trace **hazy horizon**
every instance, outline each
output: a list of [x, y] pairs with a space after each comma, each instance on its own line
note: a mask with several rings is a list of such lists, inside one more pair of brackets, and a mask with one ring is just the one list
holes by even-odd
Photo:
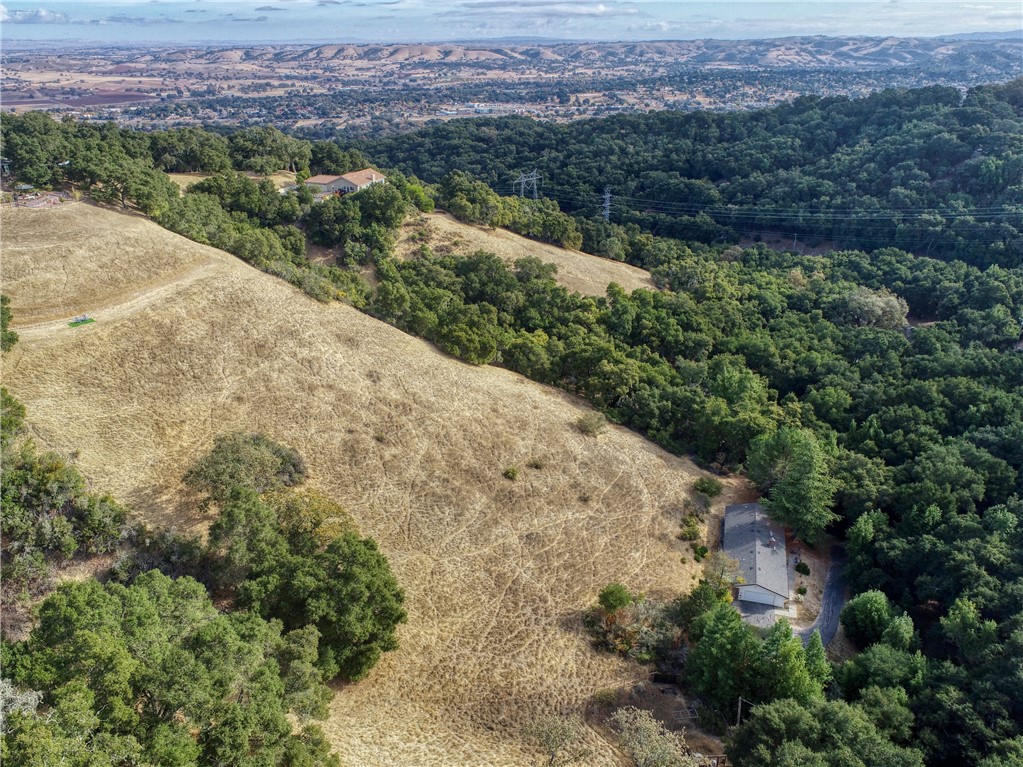
[[923, 37], [992, 33], [1023, 37], [1023, 5], [1017, 0], [988, 0], [984, 2], [922, 2], [918, 0], [885, 0], [793, 2], [666, 2], [662, 0], [522, 0], [513, 3], [500, 0], [211, 0], [60, 0], [36, 2], [5, 0], [0, 5], [3, 42], [21, 48], [34, 42], [77, 44], [148, 44], [167, 45], [473, 42], [514, 39], [596, 41], [716, 39], [759, 39], [809, 35]]

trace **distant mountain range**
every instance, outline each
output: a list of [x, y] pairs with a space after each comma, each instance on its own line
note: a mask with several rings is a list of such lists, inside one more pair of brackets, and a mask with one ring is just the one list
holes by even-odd
[[514, 64], [520, 62], [576, 62], [588, 64], [622, 63], [622, 59], [698, 67], [723, 68], [786, 68], [863, 69], [953, 65], [957, 68], [976, 66], [1016, 67], [1023, 75], [1023, 36], [1003, 37], [989, 32], [951, 37], [929, 38], [886, 38], [809, 36], [759, 40], [711, 40], [602, 43], [571, 42], [547, 43], [500, 42], [369, 45], [342, 44], [313, 46], [254, 46], [207, 49], [187, 48], [150, 50], [150, 58], [202, 62], [246, 61], [250, 63], [356, 61], [398, 63], [461, 63], [473, 61]]
[[1018, 42], [1023, 41], [1023, 29], [1019, 29], [1002, 32], [988, 32], [966, 33], [952, 35], [942, 36], [942, 39], [961, 40], [1014, 40]]

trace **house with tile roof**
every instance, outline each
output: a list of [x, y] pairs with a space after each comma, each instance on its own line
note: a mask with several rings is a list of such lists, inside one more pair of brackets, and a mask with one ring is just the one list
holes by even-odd
[[315, 195], [344, 194], [360, 191], [373, 185], [386, 182], [386, 177], [380, 172], [370, 168], [367, 168], [340, 175], [334, 175], [320, 174], [306, 179], [304, 183], [311, 188]]

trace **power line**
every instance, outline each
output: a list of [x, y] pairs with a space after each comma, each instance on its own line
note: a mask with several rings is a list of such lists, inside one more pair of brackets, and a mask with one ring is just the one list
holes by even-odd
[[[943, 231], [930, 237], [925, 233], [914, 235], [896, 231], [901, 226], [912, 226], [921, 223], [903, 216], [924, 213], [939, 216], [942, 225], [972, 218], [983, 224], [995, 223], [996, 219], [1010, 218], [1005, 224], [1016, 225], [1012, 219], [1019, 215], [1023, 224], [1023, 208], [1015, 209], [993, 206], [985, 206], [968, 210], [945, 208], [896, 209], [887, 211], [847, 208], [828, 211], [821, 209], [786, 209], [774, 207], [715, 207], [618, 195], [613, 196], [605, 216], [605, 202], [600, 194], [579, 189], [553, 189], [544, 192], [545, 197], [575, 208], [589, 207], [609, 221], [611, 208], [638, 213], [652, 213], [672, 218], [691, 217], [704, 213], [715, 219], [715, 224], [740, 228], [747, 234], [786, 237], [809, 236], [835, 241], [839, 247], [844, 239], [850, 241], [850, 246], [905, 246], [919, 249], [958, 244]], [[752, 229], [757, 224], [771, 226], [772, 223], [801, 227], [801, 232]], [[856, 223], [855, 231], [813, 231], [814, 227], [838, 226], [845, 222]], [[977, 245], [990, 245], [1002, 240], [963, 236], [962, 242]]]
[[[910, 235], [891, 231], [888, 227], [881, 228], [876, 221], [872, 227], [858, 226], [855, 231], [844, 232], [782, 231], [775, 229], [752, 229], [750, 224], [759, 223], [753, 220], [745, 224], [738, 222], [723, 225], [715, 221], [718, 226], [733, 225], [747, 235], [775, 236], [784, 238], [801, 236], [833, 241], [836, 248], [863, 247], [904, 246], [915, 250], [924, 249], [929, 250], [941, 246], [956, 246], [958, 242], [949, 238], [946, 232], [932, 237]], [[990, 245], [1002, 241], [995, 239], [985, 239], [969, 236], [961, 238], [964, 243], [974, 245]], [[682, 214], [670, 212], [659, 212], [665, 218], [676, 218], [689, 217]], [[615, 205], [624, 210], [637, 211], [616, 200]], [[792, 221], [780, 222], [792, 225]], [[762, 223], [771, 224], [767, 221]]]
[[[801, 218], [811, 218], [815, 220], [849, 220], [853, 221], [874, 220], [889, 220], [902, 221], [908, 216], [928, 214], [947, 219], [971, 218], [978, 219], [990, 219], [1019, 216], [1023, 217], [1023, 206], [978, 206], [967, 209], [959, 208], [896, 208], [878, 209], [856, 208], [786, 208], [758, 205], [710, 205], [619, 195], [615, 195], [616, 201], [623, 201], [633, 207], [644, 206], [655, 211], [740, 217], [752, 217], [784, 219]], [[581, 190], [555, 190], [545, 196], [576, 201]]]

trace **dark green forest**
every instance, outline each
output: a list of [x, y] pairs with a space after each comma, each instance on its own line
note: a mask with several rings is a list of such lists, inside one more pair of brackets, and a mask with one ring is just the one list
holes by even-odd
[[[4, 151], [19, 177], [41, 186], [72, 182], [105, 203], [136, 206], [172, 230], [233, 253], [323, 300], [343, 299], [471, 364], [496, 364], [584, 397], [609, 418], [721, 474], [744, 472], [764, 493], [770, 512], [812, 546], [830, 536], [844, 542], [853, 594], [841, 619], [860, 654], [831, 666], [781, 628], [761, 638], [739, 621], [711, 577], [656, 618], [671, 643], [642, 648], [642, 661], [689, 658], [675, 670], [704, 701], [709, 722], [733, 714], [739, 697], [753, 704], [746, 722], [731, 734], [731, 754], [738, 765], [1015, 765], [1023, 758], [1023, 354], [1016, 351], [1023, 315], [1023, 81], [962, 92], [946, 88], [888, 91], [859, 100], [805, 98], [761, 113], [662, 113], [553, 125], [518, 119], [455, 121], [408, 135], [355, 146], [301, 141], [270, 128], [247, 128], [225, 137], [198, 129], [145, 133], [51, 121], [43, 115], [2, 116]], [[372, 547], [350, 530], [327, 542], [294, 527], [279, 498], [303, 473], [294, 457], [242, 437], [218, 446], [227, 457], [256, 453], [278, 470], [224, 485], [218, 459], [196, 469], [192, 478], [222, 511], [208, 551], [180, 541], [141, 550], [121, 568], [129, 584], [151, 566], [232, 591], [253, 620], [279, 616], [283, 633], [316, 629], [319, 673], [354, 677], [390, 646], [385, 629], [366, 651], [352, 649], [331, 621], [312, 623], [313, 606], [345, 594], [286, 595], [278, 584], [300, 576], [314, 582], [344, 546], [375, 562]], [[556, 283], [554, 268], [530, 257], [509, 265], [493, 255], [393, 257], [395, 231], [405, 217], [435, 205], [470, 223], [498, 226], [649, 269], [658, 288], [627, 293], [615, 284], [599, 299], [572, 293]], [[75, 495], [60, 525], [36, 529], [31, 512], [15, 514], [21, 535], [57, 551], [104, 545], [121, 518], [105, 499]], [[389, 183], [315, 205], [302, 187], [283, 195], [239, 171], [343, 172], [369, 163], [386, 170]], [[819, 256], [738, 243], [740, 234], [778, 233], [835, 246]], [[19, 482], [65, 473], [18, 442]], [[512, 180], [535, 166], [547, 182], [537, 203], [510, 196]], [[202, 170], [215, 174], [180, 197], [162, 170]], [[16, 657], [17, 683], [39, 690], [31, 641]], [[335, 266], [309, 264], [306, 241], [332, 248]], [[610, 223], [596, 215], [605, 184], [615, 194]], [[4, 421], [25, 416], [5, 398]], [[400, 600], [390, 600], [390, 623], [401, 619]], [[81, 507], [102, 508], [99, 527]], [[372, 290], [356, 270], [373, 270]]]
[[[450, 171], [468, 172], [506, 195], [521, 172], [538, 168], [543, 178], [542, 194], [558, 200], [564, 210], [587, 218], [598, 214], [605, 186], [613, 191], [613, 217], [616, 223], [634, 223], [652, 234], [708, 242], [735, 242], [739, 234], [785, 234], [815, 243], [830, 242], [838, 249], [872, 250], [884, 246], [979, 265], [1019, 266], [1023, 257], [1023, 81], [976, 88], [964, 94], [950, 86], [886, 91], [861, 99], [802, 97], [780, 108], [723, 114], [664, 112], [586, 120], [557, 125], [520, 118], [461, 120], [361, 145], [367, 157], [436, 184]], [[615, 258], [614, 250], [588, 250]]]

